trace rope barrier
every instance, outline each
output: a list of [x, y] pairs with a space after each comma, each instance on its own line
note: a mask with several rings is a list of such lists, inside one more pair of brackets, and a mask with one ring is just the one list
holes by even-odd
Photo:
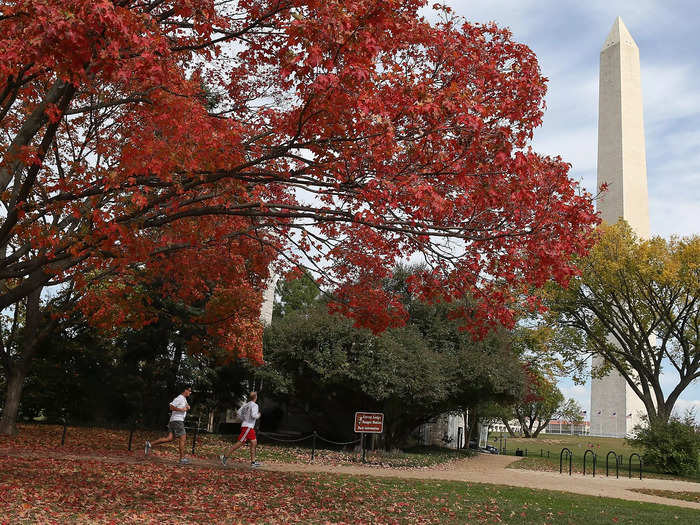
[[318, 439], [319, 439], [325, 442], [336, 445], [348, 445], [358, 443], [362, 440], [358, 439], [353, 441], [345, 442], [337, 442], [326, 439], [319, 435], [317, 435]]
[[[312, 434], [292, 439], [283, 439], [277, 438], [266, 432], [258, 432], [258, 435], [275, 442], [291, 444], [313, 439], [312, 445], [311, 458], [313, 462], [316, 450], [316, 441], [317, 439], [330, 444], [338, 446], [343, 446], [361, 443], [361, 438], [355, 440], [343, 442], [334, 441], [323, 437], [314, 431]], [[198, 433], [209, 433], [199, 425], [197, 426], [184, 426], [186, 430], [194, 431], [192, 446], [192, 454], [194, 454], [197, 441]], [[119, 430], [128, 430], [129, 434], [128, 445], [128, 450], [131, 451], [134, 434], [137, 430], [140, 431], [143, 429], [137, 429], [133, 426], [127, 429], [116, 429]], [[68, 423], [64, 421], [61, 441], [61, 445], [65, 445]]]
[[313, 434], [299, 438], [295, 439], [281, 439], [273, 437], [270, 434], [262, 432], [258, 432], [259, 435], [266, 437], [271, 440], [283, 443], [294, 443], [303, 441], [313, 437]]

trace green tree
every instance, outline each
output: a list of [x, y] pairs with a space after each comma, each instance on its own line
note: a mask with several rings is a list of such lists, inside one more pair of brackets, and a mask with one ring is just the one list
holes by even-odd
[[643, 459], [645, 464], [655, 465], [661, 472], [677, 475], [691, 475], [698, 472], [700, 464], [700, 434], [695, 423], [694, 412], [688, 411], [683, 418], [672, 416], [668, 422], [658, 420], [650, 422], [647, 420], [644, 425], [638, 425], [635, 429], [635, 436], [627, 440], [632, 444], [644, 449]]
[[308, 272], [304, 272], [301, 276], [290, 280], [279, 280], [276, 287], [276, 293], [277, 299], [273, 306], [273, 318], [277, 318], [282, 317], [286, 314], [293, 311], [303, 310], [318, 302], [320, 295], [320, 288]]
[[[667, 422], [679, 396], [700, 374], [700, 237], [640, 240], [623, 220], [614, 225], [602, 226], [600, 238], [590, 255], [576, 262], [582, 274], [572, 280], [567, 288], [554, 287], [549, 289], [546, 302], [550, 310], [549, 322], [556, 327], [558, 350], [575, 366], [580, 377], [586, 368], [585, 364], [590, 355], [602, 357], [605, 364], [592, 370], [592, 375], [600, 377], [615, 369], [644, 403], [650, 422]], [[662, 373], [667, 366], [678, 373], [678, 382], [665, 394], [661, 384]]]
[[321, 299], [304, 308], [290, 311], [280, 318], [276, 318], [265, 334], [266, 365], [256, 372], [278, 399], [282, 399], [298, 413], [303, 413], [317, 430], [338, 431], [344, 428], [349, 432], [353, 412], [357, 410], [377, 410], [385, 413], [385, 447], [401, 446], [414, 428], [444, 412], [474, 409], [483, 402], [496, 398], [512, 398], [519, 390], [521, 370], [507, 331], [497, 332], [478, 342], [460, 328], [452, 313], [453, 306], [440, 302], [428, 304], [413, 297], [407, 284], [412, 268], [400, 267], [384, 285], [400, 295], [409, 318], [405, 327], [389, 329], [379, 335], [353, 327], [351, 321], [329, 314]]
[[510, 434], [514, 434], [509, 424], [510, 419], [516, 418], [520, 424], [525, 438], [536, 438], [554, 416], [558, 414], [564, 403], [564, 397], [552, 379], [546, 377], [538, 370], [531, 368], [526, 368], [527, 381], [523, 397], [514, 403], [510, 410], [506, 410], [503, 417], [503, 421]]

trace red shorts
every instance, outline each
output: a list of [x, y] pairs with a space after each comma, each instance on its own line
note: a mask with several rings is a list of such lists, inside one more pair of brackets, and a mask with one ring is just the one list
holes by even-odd
[[238, 441], [243, 443], [243, 442], [256, 440], [256, 434], [254, 428], [248, 427], [241, 427], [241, 431], [239, 436]]

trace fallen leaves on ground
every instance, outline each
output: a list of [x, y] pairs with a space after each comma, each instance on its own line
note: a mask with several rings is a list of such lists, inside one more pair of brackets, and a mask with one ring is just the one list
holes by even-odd
[[[19, 433], [12, 437], [0, 436], [0, 449], [57, 451], [75, 454], [99, 454], [107, 451], [111, 455], [142, 455], [146, 439], [153, 441], [167, 434], [167, 432], [136, 430], [132, 434], [129, 429], [109, 429], [94, 427], [66, 427], [65, 445], [61, 445], [64, 427], [57, 425], [30, 425], [19, 425]], [[431, 448], [415, 453], [367, 451], [365, 466], [402, 469], [425, 468], [448, 468], [454, 460], [466, 457], [466, 451], [456, 455], [455, 450]], [[278, 443], [261, 435], [257, 456], [263, 462], [311, 463], [311, 439], [301, 444], [288, 444]], [[215, 459], [235, 442], [235, 436], [228, 436], [202, 433], [197, 435], [194, 458]], [[361, 451], [351, 448], [343, 449], [337, 446], [338, 450], [315, 449], [313, 463], [327, 465], [354, 465], [362, 463]], [[158, 457], [168, 457], [176, 454], [176, 446], [173, 442], [153, 448], [152, 453]], [[186, 447], [187, 454], [191, 455], [194, 432], [188, 431]], [[248, 452], [246, 447], [235, 452], [237, 457], [248, 458]], [[128, 450], [130, 435], [132, 451]]]
[[[214, 468], [197, 468], [145, 461], [141, 463], [113, 463], [95, 460], [9, 456], [0, 458], [3, 475], [0, 484], [0, 521], [53, 523], [138, 522], [271, 523], [312, 522], [357, 523], [435, 523], [455, 520], [454, 501], [427, 498], [411, 484], [396, 487], [384, 480]], [[474, 506], [470, 514], [481, 523], [497, 523], [499, 514], [497, 502], [492, 501], [487, 504]]]

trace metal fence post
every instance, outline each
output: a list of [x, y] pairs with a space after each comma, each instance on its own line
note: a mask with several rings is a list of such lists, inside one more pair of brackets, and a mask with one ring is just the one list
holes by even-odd
[[572, 473], [572, 452], [567, 448], [563, 448], [561, 452], [560, 453], [560, 474], [562, 473], [563, 469], [563, 462], [564, 454], [566, 451], [569, 461], [569, 475], [573, 474]]
[[63, 428], [61, 442], [61, 446], [64, 446], [66, 437], [67, 429], [67, 422], [65, 418], [63, 420]]
[[315, 457], [316, 443], [317, 437], [317, 433], [314, 429], [313, 433], [312, 444], [311, 461], [313, 461]]
[[196, 426], [192, 444], [192, 450], [191, 452], [193, 456], [195, 454], [195, 450], [196, 444], [199, 428], [200, 423], [200, 419], [198, 418], [197, 422], [197, 426]]
[[620, 463], [619, 463], [617, 454], [613, 451], [609, 451], [607, 455], [606, 456], [606, 478], [609, 474], [609, 458], [611, 454], [615, 457], [616, 475], [617, 478], [619, 478], [619, 467]]
[[589, 453], [592, 455], [593, 459], [592, 458], [593, 464], [593, 477], [595, 477], [596, 463], [596, 454], [590, 449], [589, 449], [584, 453], [583, 462], [583, 474], [585, 477], [586, 473], [586, 465], [587, 457]]
[[128, 445], [128, 450], [131, 451], [132, 449], [132, 443], [134, 431], [133, 424], [130, 430]]
[[363, 433], [361, 433], [361, 438], [362, 458], [362, 462], [365, 463], [366, 461], [366, 457], [365, 438], [365, 434]]
[[637, 457], [639, 461], [639, 478], [641, 481], [642, 477], [642, 459], [640, 455], [636, 453], [632, 453], [629, 457], [629, 477], [631, 480], [632, 468], [632, 460], [634, 456], [638, 456]]

